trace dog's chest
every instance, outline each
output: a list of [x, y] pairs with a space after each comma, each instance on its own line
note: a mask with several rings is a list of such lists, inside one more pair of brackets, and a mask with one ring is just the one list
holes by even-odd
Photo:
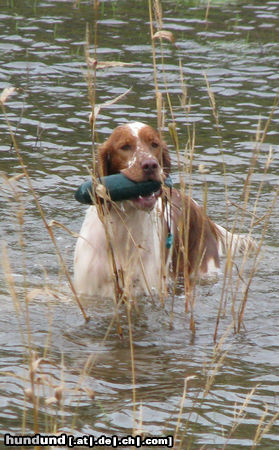
[[159, 290], [161, 263], [161, 251], [162, 229], [161, 219], [155, 209], [150, 212], [136, 210], [130, 210], [128, 215], [115, 212], [107, 217], [103, 224], [99, 218], [95, 207], [91, 207], [88, 211], [77, 243], [75, 259], [75, 272], [83, 271], [82, 277], [76, 277], [83, 280], [79, 290], [89, 295], [99, 294], [105, 296], [113, 296], [116, 277], [121, 287], [133, 294], [148, 293], [152, 290]]
[[117, 269], [123, 272], [126, 284], [130, 284], [134, 287], [139, 285], [143, 291], [147, 293], [149, 288], [158, 288], [159, 278], [160, 278], [161, 256], [162, 225], [159, 218], [154, 210], [149, 213], [142, 211], [135, 210], [135, 213], [128, 216], [125, 221], [119, 224], [118, 220], [110, 224], [110, 233], [113, 252], [115, 258]]

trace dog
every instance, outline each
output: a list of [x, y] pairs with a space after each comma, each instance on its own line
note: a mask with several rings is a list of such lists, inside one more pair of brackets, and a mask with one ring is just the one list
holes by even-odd
[[74, 260], [74, 283], [77, 293], [84, 296], [114, 297], [119, 296], [135, 296], [166, 292], [168, 284], [172, 277], [183, 275], [189, 290], [194, 279], [215, 276], [220, 270], [220, 257], [224, 251], [230, 249], [231, 254], [245, 251], [254, 245], [252, 239], [238, 234], [233, 234], [213, 222], [196, 202], [184, 193], [173, 188], [165, 188], [164, 181], [171, 171], [171, 162], [166, 143], [162, 140], [158, 132], [150, 126], [139, 122], [132, 122], [116, 127], [106, 142], [98, 148], [98, 162], [99, 174], [104, 176], [121, 173], [134, 182], [151, 180], [161, 182], [162, 188], [150, 195], [116, 203], [110, 202], [89, 207], [76, 244]]

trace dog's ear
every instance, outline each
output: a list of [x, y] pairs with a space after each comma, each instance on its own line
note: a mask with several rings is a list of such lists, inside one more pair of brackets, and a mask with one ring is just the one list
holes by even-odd
[[166, 144], [163, 140], [162, 147], [162, 159], [163, 171], [165, 175], [169, 175], [171, 167], [171, 161], [168, 149]]
[[108, 144], [106, 142], [98, 148], [98, 169], [97, 167], [98, 176], [106, 176], [110, 174], [110, 153]]

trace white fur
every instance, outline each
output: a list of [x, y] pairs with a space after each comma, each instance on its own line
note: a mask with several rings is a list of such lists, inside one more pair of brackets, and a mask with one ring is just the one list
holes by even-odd
[[[153, 291], [159, 292], [161, 280], [161, 222], [155, 208], [150, 212], [143, 211], [135, 208], [128, 202], [122, 202], [124, 213], [120, 209], [116, 211], [112, 209], [107, 220], [107, 227], [117, 268], [124, 276], [124, 287], [120, 281], [120, 287], [134, 295], [147, 294]], [[114, 297], [114, 276], [108, 244], [104, 227], [99, 217], [95, 206], [91, 206], [88, 210], [76, 245], [74, 261], [75, 285], [78, 294], [89, 296]]]
[[129, 161], [128, 163], [128, 167], [129, 169], [132, 168], [135, 164], [136, 166], [137, 160], [137, 158], [135, 154]]
[[218, 251], [220, 255], [224, 255], [224, 253], [229, 253], [231, 258], [232, 257], [237, 254], [243, 254], [255, 251], [256, 247], [256, 244], [253, 238], [248, 235], [243, 235], [235, 233], [231, 233], [220, 225], [215, 224], [219, 232], [218, 247]]
[[126, 125], [130, 128], [130, 129], [133, 135], [133, 136], [137, 137], [139, 136], [139, 132], [143, 127], [147, 127], [146, 126], [144, 123], [138, 122], [131, 122]]

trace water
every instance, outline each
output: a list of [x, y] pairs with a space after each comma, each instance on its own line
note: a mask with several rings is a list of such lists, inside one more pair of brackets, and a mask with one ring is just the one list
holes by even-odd
[[[124, 338], [120, 340], [115, 323], [107, 340], [103, 341], [112, 317], [111, 304], [95, 303], [85, 307], [92, 320], [86, 325], [72, 297], [57, 260], [54, 248], [42, 222], [26, 182], [24, 178], [15, 185], [16, 195], [3, 179], [0, 192], [1, 210], [1, 240], [7, 247], [15, 291], [20, 307], [18, 313], [3, 276], [0, 283], [1, 325], [1, 365], [2, 377], [0, 398], [2, 431], [20, 435], [23, 429], [32, 434], [34, 420], [32, 404], [27, 400], [30, 381], [27, 361], [30, 338], [38, 357], [44, 357], [36, 373], [36, 391], [40, 396], [38, 424], [41, 431], [53, 433], [57, 423], [59, 432], [101, 435], [128, 435], [134, 427], [132, 370], [126, 311], [124, 307], [121, 320]], [[209, 393], [202, 399], [207, 378], [216, 364], [213, 360], [213, 336], [222, 283], [198, 288], [195, 311], [196, 336], [191, 336], [182, 293], [175, 298], [173, 329], [169, 328], [171, 304], [168, 300], [164, 309], [146, 299], [132, 319], [136, 378], [136, 425], [148, 434], [161, 436], [174, 433], [177, 426], [185, 376], [196, 376], [189, 383], [178, 429], [178, 437], [182, 448], [220, 448], [227, 443], [227, 448], [250, 448], [260, 419], [268, 406], [266, 424], [278, 410], [279, 371], [278, 366], [278, 214], [273, 214], [265, 237], [262, 261], [252, 283], [245, 314], [245, 328], [238, 334], [229, 333], [217, 357], [223, 358]], [[176, 47], [164, 42], [164, 69], [158, 57], [158, 83], [164, 91], [164, 70], [179, 132], [181, 150], [187, 141], [187, 125], [195, 126], [196, 140], [193, 179], [193, 197], [202, 200], [204, 179], [198, 172], [199, 163], [211, 171], [205, 176], [208, 183], [208, 213], [217, 223], [226, 224], [223, 157], [226, 165], [229, 200], [238, 203], [247, 173], [260, 120], [262, 130], [271, 113], [278, 90], [278, 28], [279, 6], [275, 1], [211, 2], [208, 26], [204, 20], [207, 1], [164, 1], [164, 28], [173, 32], [176, 38]], [[7, 116], [16, 135], [18, 145], [48, 222], [54, 220], [78, 233], [85, 209], [73, 200], [73, 192], [85, 179], [91, 159], [91, 141], [88, 123], [89, 107], [83, 50], [87, 22], [92, 36], [94, 13], [90, 2], [47, 1], [2, 1], [0, 19], [0, 90], [13, 85], [20, 90], [10, 97], [6, 106]], [[140, 120], [156, 126], [154, 87], [147, 6], [141, 2], [107, 2], [100, 3], [98, 29], [98, 60], [130, 62], [135, 65], [98, 70], [97, 101], [102, 104], [132, 87], [131, 93], [115, 105], [101, 111], [97, 125], [99, 142], [106, 138], [115, 126], [125, 121]], [[265, 180], [257, 211], [259, 218], [265, 214], [278, 184], [278, 109], [275, 109], [252, 180], [250, 210], [253, 206], [270, 146], [274, 152], [273, 161]], [[7, 124], [3, 117], [0, 123], [1, 171], [11, 176], [22, 172], [12, 147]], [[55, 235], [70, 272], [75, 238], [56, 227]], [[216, 97], [224, 154], [220, 153], [220, 140], [210, 106], [204, 72]], [[260, 447], [266, 449], [278, 448], [278, 423], [263, 436]], [[179, 70], [180, 59], [192, 109], [186, 114], [180, 103], [182, 93]], [[237, 428], [230, 436], [235, 417], [246, 397], [256, 387]], [[63, 400], [60, 406], [45, 403], [60, 385], [63, 389]], [[171, 140], [166, 132], [166, 138], [173, 156], [173, 178], [178, 181], [178, 170]], [[219, 336], [231, 324], [230, 301], [226, 318], [222, 318]], [[29, 294], [29, 331], [23, 299], [27, 290]], [[87, 360], [98, 356], [92, 367], [83, 372]], [[22, 236], [17, 218], [22, 210], [24, 219]], [[233, 221], [235, 206], [229, 206], [229, 227]], [[255, 238], [261, 238], [261, 222], [253, 231]], [[167, 111], [167, 122], [171, 122], [171, 114]]]

